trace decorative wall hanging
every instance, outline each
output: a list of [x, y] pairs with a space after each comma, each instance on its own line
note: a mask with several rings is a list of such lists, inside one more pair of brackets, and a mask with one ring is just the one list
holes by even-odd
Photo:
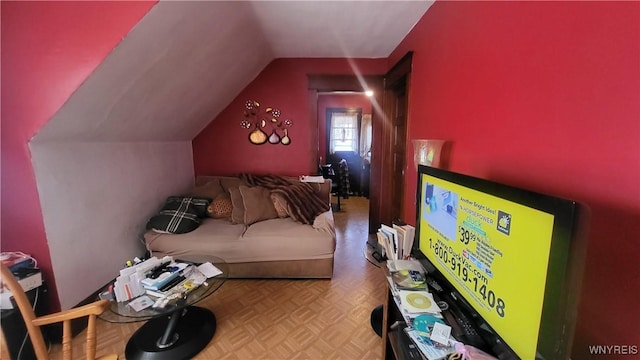
[[258, 102], [253, 100], [249, 100], [245, 103], [244, 118], [240, 125], [246, 129], [254, 128], [249, 134], [249, 141], [253, 144], [260, 145], [266, 143], [288, 145], [292, 142], [289, 136], [288, 129], [293, 123], [291, 119], [280, 120], [280, 110], [270, 107], [265, 108], [263, 112]]

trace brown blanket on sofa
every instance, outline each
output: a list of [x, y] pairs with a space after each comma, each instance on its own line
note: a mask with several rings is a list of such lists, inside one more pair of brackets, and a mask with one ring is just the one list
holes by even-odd
[[295, 220], [304, 224], [313, 224], [315, 218], [320, 214], [329, 210], [330, 207], [328, 202], [320, 197], [309, 183], [300, 182], [296, 183], [291, 182], [282, 177], [274, 175], [262, 175], [242, 174], [241, 177], [245, 183], [251, 186], [260, 186], [269, 189], [272, 193], [279, 194], [288, 202], [290, 215]]

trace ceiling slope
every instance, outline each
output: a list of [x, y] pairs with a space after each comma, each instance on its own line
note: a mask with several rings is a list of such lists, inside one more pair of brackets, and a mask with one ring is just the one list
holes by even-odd
[[220, 1], [197, 2], [161, 1], [139, 22], [31, 141], [38, 142], [56, 142], [63, 141], [96, 142], [177, 141], [192, 140], [275, 57], [349, 57], [366, 58], [387, 57], [433, 3], [429, 1]]
[[170, 141], [190, 140], [211, 120], [212, 116], [225, 107], [247, 83], [251, 81], [273, 58], [270, 48], [254, 19], [252, 7], [248, 2], [230, 2], [218, 3], [214, 6], [206, 2], [160, 2], [141, 20], [96, 70], [78, 89], [35, 137], [34, 141]]
[[257, 1], [253, 3], [258, 21], [270, 44], [275, 57], [345, 57], [368, 58], [386, 58], [409, 32], [431, 5], [434, 1]]

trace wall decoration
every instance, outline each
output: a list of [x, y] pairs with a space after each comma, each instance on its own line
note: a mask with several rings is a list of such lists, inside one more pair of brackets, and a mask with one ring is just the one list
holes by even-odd
[[416, 139], [412, 140], [414, 148], [414, 161], [416, 170], [419, 164], [439, 168], [440, 164], [442, 148], [446, 141], [437, 139]]
[[252, 144], [259, 145], [266, 143], [288, 145], [292, 142], [287, 129], [293, 125], [293, 121], [289, 119], [283, 120], [279, 119], [281, 114], [279, 109], [268, 107], [262, 111], [258, 102], [254, 100], [249, 100], [245, 102], [244, 118], [239, 125], [246, 129], [254, 128], [249, 134], [249, 140]]

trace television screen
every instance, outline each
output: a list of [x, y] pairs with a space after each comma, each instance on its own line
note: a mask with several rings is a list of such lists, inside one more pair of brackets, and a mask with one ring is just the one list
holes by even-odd
[[416, 232], [417, 258], [426, 260], [426, 268], [444, 287], [448, 299], [457, 299], [461, 308], [470, 315], [489, 348], [503, 347], [494, 351], [504, 357], [528, 359], [555, 359], [569, 356], [575, 322], [576, 296], [580, 281], [585, 246], [579, 240], [578, 214], [580, 206], [575, 202], [516, 188], [477, 178], [420, 165], [418, 173], [418, 187]]

